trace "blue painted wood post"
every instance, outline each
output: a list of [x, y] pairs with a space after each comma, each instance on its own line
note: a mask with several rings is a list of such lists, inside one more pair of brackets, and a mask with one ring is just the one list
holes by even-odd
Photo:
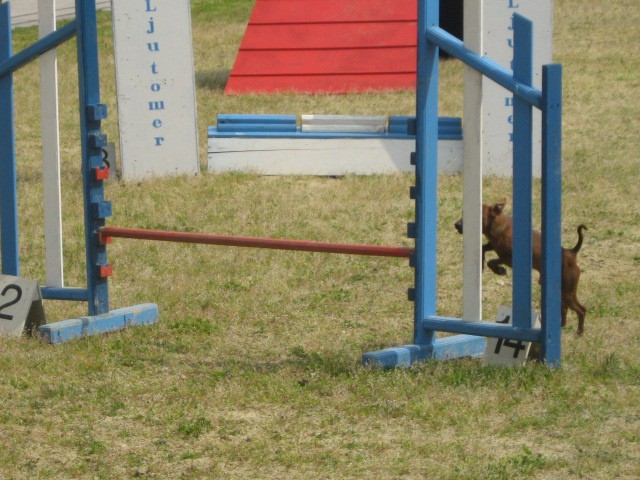
[[[8, 73], [0, 78], [0, 237], [1, 241], [0, 250], [2, 261], [2, 273], [8, 275], [19, 276], [18, 224], [17, 193], [17, 181], [15, 147], [15, 134], [12, 72]], [[0, 64], [11, 57], [12, 53], [11, 15], [9, 3], [0, 3]]]
[[418, 53], [416, 105], [416, 218], [415, 239], [416, 249], [414, 265], [415, 269], [414, 341], [418, 345], [433, 345], [435, 337], [435, 331], [423, 329], [422, 323], [427, 316], [435, 315], [436, 311], [437, 214], [438, 159], [437, 152], [438, 130], [438, 48], [432, 43], [427, 41], [427, 26], [438, 26], [439, 18], [439, 0], [420, 0], [418, 15]]
[[[514, 94], [513, 117], [513, 252], [512, 265], [513, 269], [512, 300], [512, 325], [517, 328], [531, 328], [531, 319], [532, 230], [532, 105]], [[514, 79], [527, 86], [532, 86], [533, 53], [532, 48], [532, 22], [516, 13], [513, 18], [514, 30], [514, 48], [513, 69]]]
[[562, 166], [561, 162], [562, 150], [562, 66], [556, 64], [543, 66], [542, 77], [542, 210], [542, 336], [542, 352], [545, 363], [557, 367], [561, 367], [561, 216]]
[[111, 203], [104, 200], [104, 182], [95, 178], [94, 169], [102, 167], [102, 149], [106, 144], [106, 138], [101, 132], [101, 121], [107, 117], [106, 105], [100, 104], [99, 70], [95, 0], [76, 0], [77, 41], [82, 153], [82, 163], [85, 227], [87, 280], [89, 316], [109, 312], [108, 283], [107, 279], [109, 266], [107, 262], [106, 246], [100, 244], [99, 240], [98, 229], [105, 225], [105, 219], [111, 215]]

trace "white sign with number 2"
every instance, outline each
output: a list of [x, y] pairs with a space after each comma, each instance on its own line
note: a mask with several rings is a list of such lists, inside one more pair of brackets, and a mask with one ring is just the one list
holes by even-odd
[[19, 337], [22, 333], [26, 321], [28, 317], [34, 301], [40, 301], [41, 297], [38, 283], [34, 281], [12, 276], [0, 275], [0, 336]]

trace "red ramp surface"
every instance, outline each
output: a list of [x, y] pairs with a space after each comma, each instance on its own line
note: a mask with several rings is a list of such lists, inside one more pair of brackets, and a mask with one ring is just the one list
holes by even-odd
[[227, 94], [288, 92], [341, 93], [369, 91], [413, 89], [416, 83], [417, 0], [257, 0], [235, 63], [225, 90]]

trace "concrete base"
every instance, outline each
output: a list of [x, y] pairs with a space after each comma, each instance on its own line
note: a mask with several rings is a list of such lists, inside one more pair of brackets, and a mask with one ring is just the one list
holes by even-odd
[[158, 308], [156, 304], [143, 304], [112, 311], [103, 315], [81, 317], [45, 325], [38, 328], [41, 340], [51, 344], [59, 344], [75, 339], [120, 330], [135, 325], [144, 325], [154, 323], [158, 320]]

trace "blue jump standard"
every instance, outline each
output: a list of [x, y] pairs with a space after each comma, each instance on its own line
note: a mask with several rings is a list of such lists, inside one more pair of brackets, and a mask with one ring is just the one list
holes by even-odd
[[156, 304], [149, 303], [118, 309], [105, 314], [93, 316], [86, 316], [45, 325], [39, 327], [40, 339], [51, 344], [59, 344], [72, 340], [119, 330], [130, 326], [151, 324], [156, 322], [158, 318], [158, 308]]

